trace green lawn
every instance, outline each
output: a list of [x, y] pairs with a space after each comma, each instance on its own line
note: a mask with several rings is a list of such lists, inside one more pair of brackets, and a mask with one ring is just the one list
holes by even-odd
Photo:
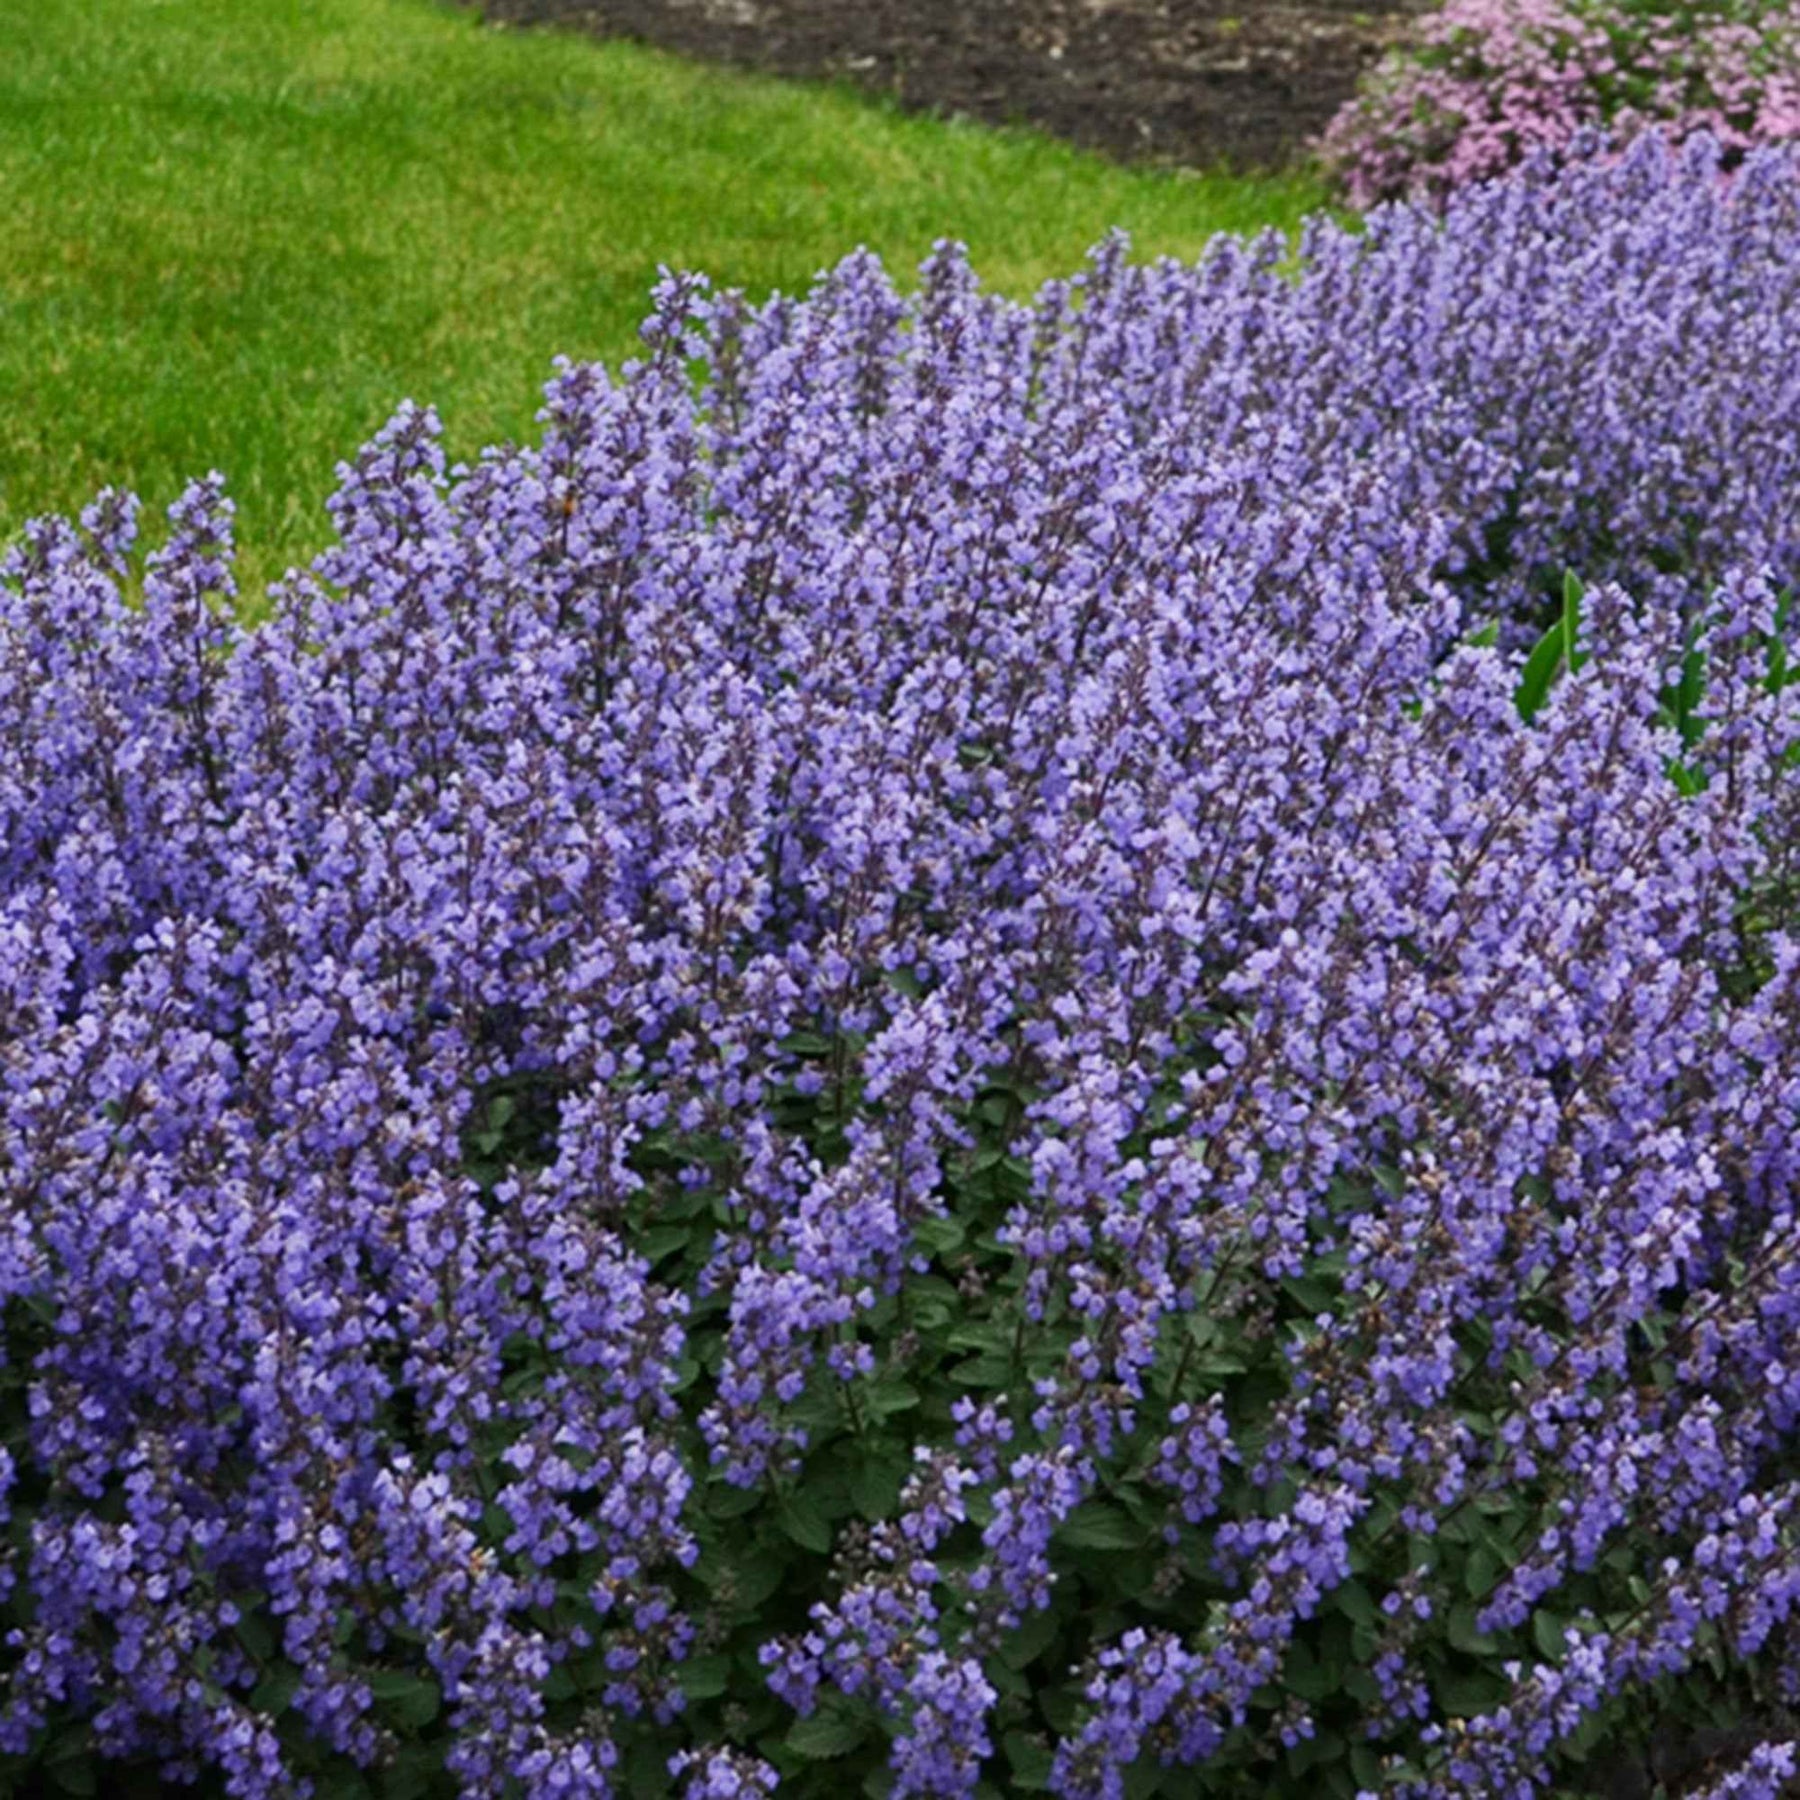
[[795, 287], [860, 242], [909, 271], [939, 234], [964, 237], [988, 280], [1014, 293], [1071, 268], [1110, 224], [1129, 227], [1141, 253], [1194, 254], [1214, 230], [1294, 222], [1320, 198], [1310, 178], [1189, 177], [1121, 169], [1038, 136], [923, 120], [848, 94], [699, 68], [634, 46], [493, 29], [434, 0], [37, 0], [10, 9], [0, 61], [0, 537], [33, 512], [76, 507], [104, 483], [130, 484], [161, 505], [189, 475], [221, 467], [238, 499], [247, 591], [322, 542], [331, 470], [406, 396], [438, 405], [457, 452], [528, 432], [552, 355], [628, 356], [657, 263], [697, 267], [754, 292]]

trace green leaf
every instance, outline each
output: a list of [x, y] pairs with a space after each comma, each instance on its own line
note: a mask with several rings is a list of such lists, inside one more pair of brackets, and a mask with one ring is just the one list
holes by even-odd
[[1576, 671], [1589, 659], [1579, 648], [1581, 581], [1570, 571], [1564, 578], [1563, 603], [1560, 615], [1545, 632], [1526, 660], [1515, 694], [1515, 703], [1522, 719], [1529, 723], [1541, 708], [1564, 666]]
[[1313, 1277], [1287, 1277], [1280, 1280], [1281, 1289], [1310, 1316], [1328, 1311], [1334, 1298], [1331, 1287], [1325, 1282]]
[[235, 1627], [235, 1633], [239, 1641], [258, 1663], [265, 1663], [274, 1659], [278, 1653], [279, 1643], [270, 1617], [263, 1609], [263, 1599], [259, 1595], [255, 1600], [245, 1597], [237, 1600], [239, 1614]]
[[923, 1248], [937, 1255], [948, 1255], [961, 1248], [966, 1238], [966, 1228], [962, 1222], [947, 1216], [931, 1216], [919, 1220], [914, 1227], [914, 1239]]
[[1031, 1611], [1017, 1627], [1001, 1638], [998, 1646], [999, 1658], [1007, 1666], [1016, 1670], [1025, 1669], [1041, 1655], [1061, 1631], [1061, 1621], [1050, 1607]]
[[1120, 1509], [1102, 1501], [1087, 1501], [1076, 1508], [1056, 1530], [1056, 1539], [1071, 1548], [1105, 1550], [1134, 1550], [1142, 1548], [1146, 1540], [1145, 1530]]
[[353, 1766], [348, 1766], [340, 1759], [324, 1766], [314, 1778], [315, 1800], [370, 1800], [371, 1788], [362, 1771]]
[[1460, 1603], [1451, 1609], [1447, 1621], [1446, 1637], [1452, 1647], [1469, 1654], [1479, 1656], [1491, 1656], [1497, 1648], [1494, 1638], [1479, 1631], [1476, 1624], [1478, 1609], [1471, 1603]]
[[783, 1533], [801, 1547], [818, 1554], [829, 1553], [832, 1543], [832, 1533], [829, 1521], [813, 1499], [802, 1490], [783, 1496], [776, 1509], [776, 1520]]
[[1471, 1718], [1487, 1712], [1500, 1703], [1509, 1691], [1509, 1683], [1497, 1673], [1479, 1670], [1466, 1673], [1448, 1672], [1439, 1674], [1432, 1683], [1438, 1706], [1447, 1718]]
[[1042, 1791], [1048, 1787], [1053, 1758], [1051, 1749], [1038, 1738], [1023, 1732], [1014, 1731], [1004, 1735], [1003, 1746], [1011, 1771], [1011, 1786], [1028, 1791]]
[[721, 1479], [709, 1483], [705, 1492], [704, 1503], [706, 1511], [713, 1517], [724, 1519], [739, 1517], [754, 1510], [761, 1502], [762, 1496], [757, 1489], [740, 1487]]
[[1532, 1635], [1539, 1651], [1549, 1662], [1560, 1663], [1568, 1652], [1564, 1637], [1565, 1622], [1558, 1614], [1545, 1610], [1539, 1610], [1534, 1614], [1532, 1622]]
[[1691, 746], [1704, 735], [1706, 724], [1699, 711], [1704, 699], [1706, 680], [1706, 656], [1700, 649], [1691, 649], [1683, 659], [1681, 676], [1676, 686], [1674, 710], [1676, 727], [1685, 745]]
[[918, 1407], [921, 1399], [919, 1390], [906, 1382], [891, 1379], [879, 1381], [866, 1391], [865, 1401], [868, 1410], [875, 1418], [883, 1418]]
[[726, 1692], [730, 1682], [730, 1658], [720, 1653], [691, 1658], [677, 1668], [678, 1686], [689, 1699], [703, 1699], [715, 1697]]
[[779, 1041], [777, 1048], [788, 1054], [806, 1056], [822, 1056], [830, 1054], [834, 1046], [831, 1039], [815, 1031], [804, 1030], [794, 1032]]
[[1793, 588], [1785, 588], [1778, 596], [1774, 619], [1774, 629], [1770, 639], [1768, 666], [1765, 687], [1770, 694], [1778, 693], [1796, 677], [1790, 670], [1786, 641], [1786, 634], [1793, 596]]
[[1370, 1627], [1376, 1626], [1380, 1618], [1379, 1610], [1367, 1587], [1360, 1581], [1351, 1580], [1340, 1583], [1332, 1592], [1332, 1605], [1354, 1624]]
[[1564, 649], [1565, 659], [1571, 671], [1579, 670], [1590, 658], [1579, 647], [1580, 607], [1584, 592], [1583, 585], [1573, 571], [1565, 571], [1563, 586], [1563, 603], [1562, 622], [1564, 630]]
[[667, 1765], [667, 1747], [653, 1740], [637, 1742], [627, 1754], [622, 1770], [623, 1779], [617, 1790], [631, 1795], [634, 1800], [652, 1800], [653, 1796], [668, 1795], [673, 1785], [673, 1777]]
[[1323, 1701], [1341, 1691], [1344, 1671], [1334, 1663], [1315, 1658], [1302, 1640], [1294, 1640], [1282, 1671], [1282, 1686], [1303, 1699], [1316, 1702]]
[[653, 1264], [672, 1253], [687, 1248], [693, 1234], [691, 1227], [680, 1225], [665, 1225], [651, 1228], [634, 1234], [630, 1240], [630, 1246]]
[[1151, 1800], [1161, 1787], [1164, 1772], [1155, 1759], [1144, 1758], [1121, 1770], [1124, 1800]]
[[1039, 1693], [1038, 1708], [1048, 1725], [1060, 1736], [1066, 1736], [1076, 1729], [1086, 1710], [1086, 1703], [1081, 1688], [1071, 1683], [1061, 1683]]
[[758, 1555], [734, 1559], [724, 1573], [729, 1582], [735, 1605], [744, 1611], [755, 1612], [788, 1580], [788, 1571], [781, 1559], [772, 1555]]
[[1335, 1732], [1323, 1731], [1302, 1739], [1287, 1752], [1286, 1759], [1290, 1773], [1297, 1776], [1322, 1768], [1327, 1772], [1320, 1778], [1329, 1782], [1330, 1772], [1340, 1765], [1347, 1747], [1344, 1739]]
[[442, 1772], [442, 1752], [438, 1747], [402, 1744], [383, 1767], [380, 1776], [381, 1800], [417, 1800], [431, 1789], [434, 1779]]
[[1004, 1353], [1010, 1344], [1011, 1334], [1004, 1323], [991, 1320], [984, 1320], [979, 1322], [958, 1324], [947, 1334], [946, 1346], [951, 1349], [991, 1350]]
[[900, 1491], [912, 1466], [904, 1454], [896, 1450], [876, 1450], [858, 1458], [849, 1475], [850, 1494], [856, 1510], [867, 1520], [874, 1521], [891, 1516], [897, 1507]]
[[796, 1722], [788, 1732], [785, 1741], [786, 1747], [809, 1760], [835, 1759], [847, 1755], [858, 1747], [868, 1735], [869, 1727], [866, 1720], [850, 1713], [826, 1709]]
[[74, 1727], [52, 1744], [45, 1753], [44, 1764], [53, 1784], [62, 1792], [83, 1796], [95, 1794], [98, 1787], [95, 1747], [91, 1728], [84, 1723]]
[[1545, 632], [1527, 658], [1515, 691], [1515, 704], [1522, 719], [1529, 723], [1541, 708], [1561, 667], [1563, 634], [1560, 620]]
[[367, 1677], [367, 1684], [376, 1703], [395, 1721], [415, 1729], [429, 1725], [437, 1716], [441, 1702], [441, 1692], [437, 1682], [429, 1677], [404, 1671], [375, 1671]]
[[1479, 1544], [1471, 1551], [1464, 1570], [1464, 1587], [1471, 1599], [1485, 1598], [1497, 1585], [1506, 1565], [1493, 1549], [1484, 1544]]
[[1009, 1385], [1013, 1371], [1011, 1359], [1007, 1353], [992, 1351], [964, 1360], [949, 1371], [951, 1379], [961, 1385], [985, 1389], [1004, 1389]]
[[288, 1708], [301, 1682], [302, 1670], [290, 1663], [283, 1661], [276, 1664], [253, 1689], [249, 1697], [250, 1705], [256, 1710], [271, 1717], [277, 1716]]

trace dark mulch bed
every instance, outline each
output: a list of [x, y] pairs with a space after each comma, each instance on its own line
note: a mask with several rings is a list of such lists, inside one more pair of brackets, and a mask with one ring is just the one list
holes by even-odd
[[793, 76], [843, 78], [896, 95], [903, 104], [1000, 123], [1025, 121], [1110, 154], [1192, 165], [1271, 166], [1300, 150], [1352, 90], [1359, 70], [1426, 0], [1071, 0], [483, 0], [486, 17], [508, 23], [567, 23], [701, 57]]

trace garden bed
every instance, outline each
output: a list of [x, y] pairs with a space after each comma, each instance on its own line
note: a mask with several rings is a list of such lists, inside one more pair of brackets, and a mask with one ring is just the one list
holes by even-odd
[[869, 0], [850, 8], [838, 0], [486, 0], [486, 16], [502, 23], [567, 23], [689, 54], [792, 76], [846, 79], [897, 97], [904, 105], [1003, 123], [1023, 121], [1110, 154], [1191, 164], [1279, 164], [1307, 142], [1351, 93], [1359, 71], [1421, 6], [1418, 0], [1310, 0], [1294, 5], [1243, 4], [1243, 0], [1014, 0], [974, 7], [961, 0]]

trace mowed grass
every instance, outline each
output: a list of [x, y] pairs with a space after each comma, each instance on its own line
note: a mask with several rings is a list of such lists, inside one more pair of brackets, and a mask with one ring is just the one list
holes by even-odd
[[989, 283], [1016, 295], [1071, 269], [1108, 227], [1125, 225], [1141, 254], [1195, 255], [1216, 230], [1293, 225], [1321, 196], [1306, 175], [1245, 179], [1125, 170], [1037, 135], [920, 118], [849, 93], [697, 67], [639, 47], [557, 33], [500, 31], [436, 0], [34, 0], [10, 10], [0, 68], [0, 539], [37, 511], [76, 509], [104, 484], [129, 485], [162, 506], [189, 476], [221, 468], [238, 502], [246, 595], [324, 543], [333, 470], [407, 397], [439, 407], [454, 454], [529, 433], [552, 356], [629, 357], [658, 263], [698, 268], [753, 293], [796, 289], [859, 243], [908, 273], [938, 236], [964, 238]]

